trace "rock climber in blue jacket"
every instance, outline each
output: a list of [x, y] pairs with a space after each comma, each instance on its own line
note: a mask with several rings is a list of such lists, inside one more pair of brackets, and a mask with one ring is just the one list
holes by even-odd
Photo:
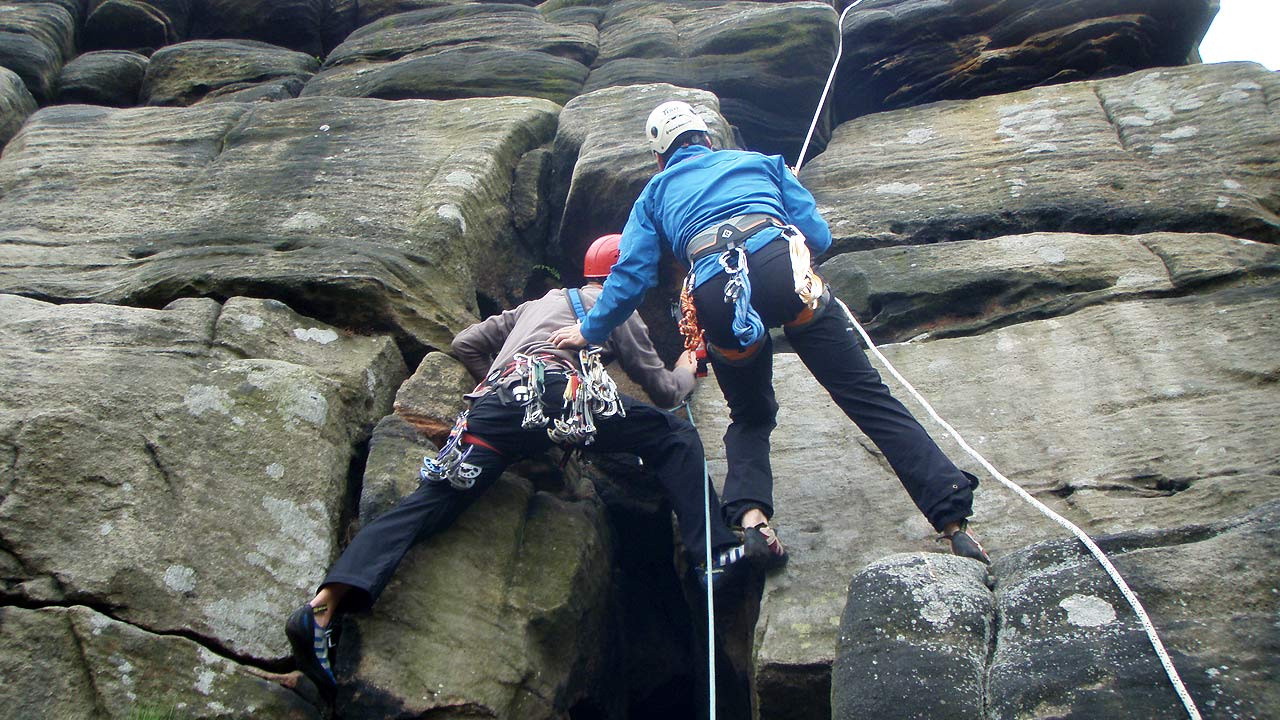
[[878, 446], [923, 515], [950, 542], [953, 553], [989, 563], [986, 553], [966, 529], [977, 479], [951, 462], [907, 409], [891, 395], [855, 338], [851, 325], [808, 259], [827, 250], [833, 240], [811, 193], [800, 184], [780, 156], [711, 148], [707, 125], [687, 103], [673, 101], [660, 104], [648, 118], [645, 135], [660, 168], [635, 201], [624, 229], [619, 258], [591, 312], [579, 323], [552, 332], [550, 341], [563, 349], [601, 343], [638, 307], [646, 291], [656, 284], [662, 242], [691, 268], [681, 301], [687, 312], [683, 325], [689, 345], [702, 338], [731, 413], [724, 439], [728, 466], [722, 498], [725, 521], [743, 528], [748, 555], [772, 568], [785, 564], [788, 555], [769, 521], [774, 512], [769, 444], [778, 408], [772, 384], [772, 343], [767, 328], [780, 326], [801, 359], [848, 417]]

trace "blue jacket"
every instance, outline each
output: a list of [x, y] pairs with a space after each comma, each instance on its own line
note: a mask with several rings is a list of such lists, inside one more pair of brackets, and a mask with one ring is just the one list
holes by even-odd
[[[813, 196], [795, 179], [782, 157], [735, 150], [714, 151], [703, 146], [687, 146], [672, 155], [666, 168], [652, 178], [634, 204], [620, 242], [620, 256], [604, 285], [604, 290], [581, 326], [582, 335], [591, 343], [602, 344], [613, 330], [637, 309], [646, 291], [657, 283], [661, 244], [665, 243], [682, 260], [689, 241], [705, 229], [737, 216], [758, 213], [769, 214], [797, 227], [805, 236], [813, 256], [828, 250], [832, 240], [828, 226], [818, 213]], [[722, 271], [714, 255], [701, 259], [694, 268], [696, 285]], [[770, 227], [754, 235], [746, 245], [752, 253], [779, 235], [780, 230]]]

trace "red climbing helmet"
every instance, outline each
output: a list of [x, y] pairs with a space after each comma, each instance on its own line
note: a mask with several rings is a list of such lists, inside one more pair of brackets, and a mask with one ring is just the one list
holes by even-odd
[[603, 278], [608, 276], [612, 267], [619, 259], [621, 234], [609, 234], [596, 239], [589, 247], [584, 257], [583, 266], [583, 274], [586, 279]]

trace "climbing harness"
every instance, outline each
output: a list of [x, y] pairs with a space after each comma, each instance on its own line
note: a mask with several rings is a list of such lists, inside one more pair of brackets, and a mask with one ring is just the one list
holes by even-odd
[[[879, 350], [868, 334], [843, 301], [835, 298], [851, 324], [857, 331], [873, 354], [946, 432], [972, 457], [982, 465], [992, 476], [1022, 499], [1073, 534], [1089, 551], [1110, 577], [1134, 611], [1184, 708], [1191, 720], [1200, 720], [1201, 716], [1180, 677], [1142, 604], [1101, 548], [1080, 528], [1042, 503], [1001, 473], [968, 443], [897, 370]], [[837, 29], [838, 44], [835, 58], [793, 171], [798, 174], [815, 128], [831, 87], [842, 55], [843, 45], [843, 23], [848, 12], [864, 0], [855, 0], [839, 14]]]
[[[552, 421], [547, 429], [548, 436], [555, 443], [583, 446], [592, 444], [597, 429], [595, 423], [596, 418], [622, 417], [626, 415], [617, 386], [605, 369], [602, 358], [603, 348], [590, 345], [579, 351], [579, 372], [569, 371], [563, 397], [563, 414]], [[587, 315], [577, 288], [570, 288], [566, 292], [570, 304], [580, 321]]]
[[[594, 441], [597, 428], [595, 422], [597, 418], [625, 417], [625, 410], [617, 386], [604, 368], [601, 347], [589, 346], [579, 352], [579, 371], [575, 370], [553, 353], [515, 354], [511, 362], [492, 371], [472, 393], [496, 392], [507, 402], [513, 401], [523, 407], [521, 426], [525, 431], [545, 428], [549, 439], [560, 445], [586, 446]], [[435, 458], [425, 457], [419, 473], [421, 481], [437, 483], [447, 482], [453, 488], [464, 491], [472, 488], [482, 471], [480, 467], [467, 461], [476, 445], [498, 451], [467, 431], [468, 409], [458, 415], [447, 439]], [[566, 385], [561, 400], [561, 412], [556, 418], [548, 414], [545, 396], [548, 377], [562, 376]], [[585, 317], [580, 294], [575, 288], [566, 291], [578, 319]]]
[[722, 252], [744, 242], [758, 232], [769, 227], [782, 227], [781, 223], [771, 215], [760, 213], [755, 213], [734, 217], [696, 234], [686, 245], [686, 263], [692, 268], [701, 258]]
[[466, 461], [476, 445], [464, 442], [463, 437], [466, 432], [468, 411], [464, 410], [458, 415], [447, 439], [435, 458], [425, 457], [419, 474], [422, 481], [436, 483], [446, 482], [456, 490], [470, 490], [481, 473], [481, 468]]
[[684, 286], [692, 293], [696, 263], [701, 259], [716, 254], [718, 263], [729, 278], [724, 289], [724, 301], [734, 306], [733, 332], [741, 347], [746, 348], [760, 341], [766, 332], [762, 319], [750, 303], [751, 289], [746, 241], [757, 233], [769, 227], [783, 227], [779, 220], [767, 214], [749, 214], [731, 218], [697, 234], [685, 245], [689, 270]]

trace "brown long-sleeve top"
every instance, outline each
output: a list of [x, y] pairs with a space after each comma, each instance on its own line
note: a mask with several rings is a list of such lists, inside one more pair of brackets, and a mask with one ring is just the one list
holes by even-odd
[[[578, 321], [564, 289], [553, 289], [544, 296], [470, 326], [456, 335], [451, 346], [453, 355], [461, 361], [478, 382], [494, 368], [502, 367], [511, 362], [516, 354], [550, 353], [562, 358], [574, 367], [578, 367], [577, 351], [559, 349], [547, 342], [551, 332]], [[694, 388], [695, 380], [692, 370], [685, 368], [667, 369], [652, 345], [647, 327], [637, 313], [633, 312], [623, 324], [614, 329], [604, 346], [606, 360], [615, 359], [627, 375], [649, 394], [653, 402], [663, 407], [672, 407], [683, 401]], [[586, 285], [580, 291], [587, 311], [592, 307], [601, 289], [599, 285]]]

